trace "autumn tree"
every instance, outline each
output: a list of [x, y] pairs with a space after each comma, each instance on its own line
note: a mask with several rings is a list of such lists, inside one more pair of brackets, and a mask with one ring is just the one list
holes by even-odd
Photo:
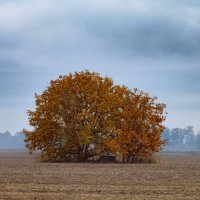
[[87, 161], [91, 156], [100, 155], [104, 152], [118, 154], [128, 157], [126, 161], [130, 161], [130, 156], [134, 162], [137, 156], [150, 156], [159, 150], [164, 141], [161, 140], [160, 136], [164, 127], [162, 123], [165, 118], [163, 114], [164, 108], [164, 104], [156, 103], [156, 98], [151, 98], [148, 94], [134, 90], [130, 90], [124, 86], [114, 85], [112, 79], [106, 77], [102, 77], [97, 73], [86, 71], [59, 77], [58, 79], [51, 81], [49, 87], [40, 95], [36, 95], [36, 111], [28, 111], [30, 125], [33, 127], [33, 131], [24, 130], [26, 146], [31, 151], [40, 150], [44, 160], [66, 160]]
[[120, 152], [123, 156], [124, 163], [126, 157], [126, 162], [135, 162], [139, 160], [149, 159], [154, 152], [159, 152], [166, 141], [161, 139], [161, 134], [165, 128], [162, 123], [165, 119], [165, 115], [163, 115], [165, 106], [164, 104], [156, 103], [157, 98], [149, 96], [148, 93], [145, 93], [136, 89], [131, 91], [126, 88], [125, 90], [123, 89], [120, 90], [121, 94], [120, 95], [122, 102], [121, 106], [122, 110], [120, 119], [117, 123], [118, 129], [116, 137], [109, 139], [110, 144], [109, 146], [113, 152]]

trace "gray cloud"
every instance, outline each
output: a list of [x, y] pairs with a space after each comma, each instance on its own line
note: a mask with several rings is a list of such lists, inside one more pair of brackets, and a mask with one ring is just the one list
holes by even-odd
[[[29, 109], [28, 106], [33, 107], [33, 94], [43, 91], [50, 80], [56, 78], [60, 74], [87, 69], [97, 71], [105, 75], [111, 76], [117, 83], [139, 88], [159, 97], [159, 99], [168, 104], [169, 111], [173, 113], [176, 108], [190, 110], [199, 109], [196, 99], [200, 96], [199, 78], [200, 70], [199, 66], [200, 56], [200, 3], [196, 0], [189, 1], [181, 0], [156, 1], [151, 2], [147, 0], [129, 0], [125, 2], [121, 0], [97, 1], [88, 0], [79, 2], [46, 0], [40, 1], [10, 0], [0, 1], [0, 109], [19, 107], [24, 110]], [[184, 102], [188, 96], [188, 103]]]
[[[13, 4], [3, 7], [4, 11], [1, 17], [7, 17], [7, 23], [5, 19], [1, 23], [5, 33], [4, 43], [7, 47], [14, 44], [18, 47], [38, 51], [38, 54], [46, 52], [50, 54], [55, 46], [58, 50], [53, 53], [61, 53], [67, 51], [77, 51], [77, 48], [84, 49], [90, 52], [89, 47], [104, 50], [108, 50], [112, 49], [117, 54], [126, 54], [130, 56], [134, 54], [141, 54], [147, 56], [167, 54], [190, 55], [199, 54], [199, 47], [198, 43], [200, 32], [199, 24], [200, 20], [200, 15], [196, 14], [199, 9], [192, 12], [191, 9], [178, 6], [174, 8], [174, 13], [160, 5], [151, 4], [146, 1], [140, 1], [144, 4], [136, 2], [132, 4], [128, 0], [128, 5], [119, 3], [122, 2], [118, 0], [116, 4], [112, 1], [109, 3], [101, 3], [98, 1], [97, 5], [100, 4], [100, 8], [96, 8], [95, 4], [89, 5], [92, 2], [87, 0], [85, 4], [82, 3], [78, 6], [68, 1], [63, 3], [50, 1], [44, 1], [44, 4], [37, 1], [29, 3], [23, 2], [20, 4]], [[9, 9], [13, 10], [14, 16], [10, 18]], [[11, 31], [10, 37], [6, 34]], [[115, 5], [112, 10], [112, 3]], [[173, 5], [167, 7], [171, 8]]]

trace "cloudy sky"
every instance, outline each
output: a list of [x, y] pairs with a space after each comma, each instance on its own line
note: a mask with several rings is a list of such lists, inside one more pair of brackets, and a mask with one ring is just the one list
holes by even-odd
[[34, 93], [40, 94], [48, 85], [51, 79], [55, 79], [61, 74], [88, 69], [112, 77], [117, 84], [123, 84], [131, 88], [137, 88], [158, 97], [159, 102], [166, 103], [168, 115], [165, 125], [169, 127], [185, 127], [189, 125], [194, 126], [195, 130], [200, 130], [200, 0], [156, 0], [152, 1], [146, 0], [83, 0], [72, 1], [66, 0], [0, 0], [0, 128], [0, 133], [9, 130], [13, 133], [29, 127], [26, 110], [34, 110]]

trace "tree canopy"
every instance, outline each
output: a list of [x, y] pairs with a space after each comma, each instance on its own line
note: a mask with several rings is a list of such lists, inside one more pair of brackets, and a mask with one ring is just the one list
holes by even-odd
[[29, 122], [33, 129], [32, 131], [24, 130], [26, 146], [32, 152], [36, 150], [40, 150], [44, 160], [54, 161], [59, 160], [68, 161], [87, 161], [88, 159], [97, 155], [108, 154], [117, 154], [123, 156], [127, 162], [134, 161], [140, 157], [149, 157], [154, 153], [160, 150], [165, 141], [161, 139], [161, 134], [165, 128], [162, 123], [165, 119], [165, 112], [164, 114], [165, 105], [157, 102], [157, 97], [152, 97], [147, 93], [135, 89], [131, 90], [124, 86], [115, 85], [112, 79], [107, 77], [101, 77], [99, 73], [85, 71], [67, 75], [61, 76], [57, 80], [52, 80], [46, 90], [40, 95], [35, 95], [36, 110], [32, 111], [28, 111]]

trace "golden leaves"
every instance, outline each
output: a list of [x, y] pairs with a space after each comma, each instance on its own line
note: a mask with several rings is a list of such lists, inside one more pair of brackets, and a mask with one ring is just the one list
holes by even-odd
[[30, 125], [34, 127], [33, 131], [24, 131], [26, 138], [25, 140], [30, 151], [39, 149], [45, 157], [51, 160], [60, 159], [62, 155], [73, 153], [77, 155], [78, 160], [86, 160], [94, 155], [101, 154], [103, 150], [109, 153], [119, 153], [123, 155], [130, 155], [151, 154], [159, 149], [163, 142], [159, 137], [164, 128], [162, 123], [165, 118], [163, 114], [165, 106], [164, 104], [156, 103], [156, 98], [136, 89], [130, 90], [124, 86], [114, 85], [112, 79], [107, 77], [103, 78], [98, 73], [86, 71], [84, 71], [66, 76], [59, 76], [59, 78], [51, 81], [49, 87], [40, 95], [35, 95], [36, 101], [36, 111], [28, 111]]

